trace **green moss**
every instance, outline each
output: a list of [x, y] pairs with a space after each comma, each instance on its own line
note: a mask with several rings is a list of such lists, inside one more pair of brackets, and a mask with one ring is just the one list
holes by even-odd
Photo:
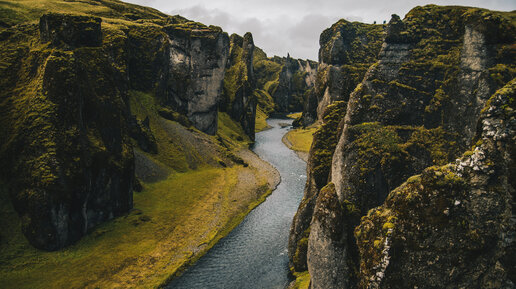
[[296, 279], [292, 289], [308, 289], [310, 285], [310, 276], [308, 271], [303, 271], [305, 272], [296, 273], [295, 275]]
[[347, 103], [342, 101], [337, 101], [330, 105], [326, 108], [323, 117], [323, 123], [319, 129], [314, 134], [314, 142], [312, 147], [310, 159], [312, 164], [312, 173], [318, 187], [321, 188], [326, 184], [331, 164], [331, 160], [338, 141], [338, 127], [340, 122], [345, 115], [345, 112], [347, 107]]
[[286, 135], [287, 140], [290, 142], [290, 148], [293, 150], [307, 153], [312, 145], [314, 134], [317, 128], [315, 127], [311, 127], [309, 128], [300, 128], [289, 131]]

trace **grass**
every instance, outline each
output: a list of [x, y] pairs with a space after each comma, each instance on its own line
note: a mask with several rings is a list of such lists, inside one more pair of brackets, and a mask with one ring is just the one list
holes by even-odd
[[[127, 215], [107, 222], [99, 226], [75, 244], [57, 252], [47, 252], [38, 250], [29, 245], [21, 232], [19, 218], [11, 205], [5, 188], [0, 184], [0, 217], [9, 222], [0, 222], [0, 288], [157, 288], [196, 260], [239, 223], [251, 209], [258, 205], [271, 192], [264, 172], [251, 167], [236, 166], [223, 168], [217, 161], [224, 160], [229, 166], [228, 156], [248, 146], [249, 140], [240, 126], [224, 113], [219, 114], [219, 133], [215, 136], [208, 136], [191, 127], [184, 127], [173, 121], [163, 119], [156, 112], [159, 106], [152, 94], [136, 91], [129, 91], [131, 111], [140, 120], [149, 117], [151, 129], [158, 144], [158, 154], [143, 154], [149, 158], [166, 167], [170, 174], [167, 178], [155, 183], [143, 183], [144, 191], [134, 194], [134, 209]], [[246, 184], [239, 182], [243, 175], [252, 180]]]
[[290, 142], [289, 148], [296, 151], [305, 152], [309, 152], [313, 139], [313, 135], [317, 129], [316, 125], [306, 128], [300, 128], [289, 131], [286, 135], [286, 139]]
[[301, 117], [302, 113], [303, 112], [295, 112], [297, 113], [292, 113], [287, 115], [287, 117], [294, 119], [298, 119], [297, 118]]
[[294, 286], [293, 285], [292, 289], [308, 289], [310, 284], [310, 276], [308, 271], [303, 271], [305, 272], [296, 273], [298, 272], [294, 273], [294, 274], [296, 278]]
[[239, 223], [250, 210], [262, 201], [266, 192], [263, 187], [267, 180], [261, 179], [261, 198], [255, 198], [256, 192], [235, 192], [239, 171], [244, 170], [241, 166], [232, 168], [212, 168], [173, 174], [165, 180], [151, 184], [144, 184], [144, 190], [134, 195], [134, 209], [130, 214], [110, 221], [98, 227], [76, 244], [57, 252], [46, 252], [37, 250], [30, 246], [21, 233], [19, 219], [7, 200], [5, 189], [2, 193], [2, 215], [16, 220], [15, 222], [2, 222], [2, 233], [0, 256], [0, 288], [127, 288], [131, 287], [146, 288], [156, 288], [177, 271], [197, 258], [217, 241]]
[[259, 132], [270, 128], [266, 121], [268, 117], [266, 113], [258, 106], [257, 105], [256, 117], [255, 128], [255, 132]]

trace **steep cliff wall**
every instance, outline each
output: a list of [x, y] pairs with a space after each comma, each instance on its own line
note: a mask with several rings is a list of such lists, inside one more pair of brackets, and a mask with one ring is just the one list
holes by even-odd
[[369, 66], [375, 62], [379, 53], [384, 35], [385, 25], [374, 25], [355, 22], [349, 22], [343, 19], [337, 22], [321, 33], [320, 39], [319, 62], [317, 74], [315, 78], [314, 89], [306, 98], [301, 123], [306, 126], [317, 120], [321, 120], [325, 109], [328, 105], [335, 101], [348, 101], [349, 95], [363, 78]]
[[515, 269], [516, 222], [514, 216], [516, 141], [516, 101], [516, 78], [490, 98], [479, 119], [478, 126], [477, 144], [454, 162], [442, 167], [435, 166], [425, 169], [422, 174], [412, 177], [390, 193], [383, 205], [369, 211], [355, 231], [361, 259], [359, 279], [359, 288], [405, 288], [417, 286], [421, 288], [449, 287], [478, 288], [514, 288], [516, 280]]
[[314, 88], [308, 92], [303, 113], [300, 119], [295, 121], [301, 125], [309, 125], [319, 118], [323, 123], [314, 135], [307, 166], [307, 179], [303, 199], [291, 226], [289, 242], [289, 251], [290, 265], [296, 271], [301, 272], [307, 269], [306, 259], [309, 229], [316, 200], [320, 190], [328, 183], [332, 157], [342, 130], [338, 125], [346, 114], [348, 95], [363, 78], [367, 69], [376, 59], [383, 34], [384, 26], [364, 24], [355, 22], [351, 23], [341, 19], [331, 27], [323, 32], [320, 39], [321, 47], [319, 53], [320, 61]]
[[284, 113], [302, 110], [308, 94], [315, 82], [315, 75], [317, 71], [317, 63], [310, 60], [293, 59], [288, 54], [286, 58], [276, 56], [269, 58], [261, 49], [255, 49], [254, 63], [257, 85], [256, 94], [259, 106], [268, 114], [273, 112]]
[[166, 83], [160, 87], [157, 95], [163, 99], [163, 104], [170, 106], [179, 112], [186, 115], [196, 128], [206, 133], [213, 135], [217, 132], [217, 119], [218, 103], [222, 92], [224, 76], [229, 50], [229, 38], [220, 28], [191, 22], [179, 23], [164, 26], [168, 43], [167, 48], [169, 54], [168, 61], [168, 70], [165, 75]]
[[[205, 26], [177, 16], [170, 17], [155, 10], [113, 1], [87, 2], [74, 6], [78, 13], [92, 15], [83, 16], [48, 13], [44, 4], [33, 7], [16, 6], [16, 9], [30, 9], [26, 17], [2, 19], [5, 23], [0, 32], [1, 50], [0, 111], [0, 158], [3, 162], [1, 177], [6, 184], [13, 203], [21, 218], [23, 232], [33, 246], [48, 250], [55, 250], [74, 242], [99, 223], [125, 213], [132, 208], [132, 196], [135, 164], [131, 136], [143, 151], [157, 154], [159, 149], [170, 150], [157, 144], [152, 121], [145, 115], [134, 116], [129, 100], [130, 90], [139, 90], [153, 96], [152, 101], [158, 103], [162, 115], [174, 118], [187, 126], [191, 123], [201, 131], [212, 134], [217, 132], [217, 111], [229, 49], [229, 38], [220, 28]], [[89, 4], [102, 9], [81, 11], [81, 7]]]
[[241, 124], [243, 129], [250, 138], [254, 141], [256, 110], [256, 98], [254, 92], [256, 86], [256, 82], [253, 69], [253, 60], [255, 47], [251, 33], [246, 33], [243, 38], [233, 33], [230, 38], [230, 54], [224, 81], [224, 88], [221, 102], [220, 103], [220, 110], [228, 112], [230, 116]]
[[[368, 262], [357, 248], [353, 230], [360, 222], [360, 218], [370, 209], [383, 204], [389, 192], [401, 184], [409, 177], [433, 165], [443, 165], [454, 160], [469, 147], [475, 133], [481, 110], [489, 97], [498, 89], [514, 77], [515, 66], [513, 48], [516, 32], [514, 25], [501, 13], [462, 7], [441, 7], [430, 5], [412, 9], [403, 21], [396, 16], [390, 21], [377, 63], [370, 67], [363, 80], [351, 93], [344, 118], [340, 126], [339, 138], [331, 164], [330, 185], [317, 198], [308, 236], [307, 253], [307, 264], [313, 288], [353, 288], [365, 282], [366, 278], [377, 278], [358, 271]], [[384, 240], [361, 237], [361, 249], [371, 253], [371, 246], [382, 247]], [[376, 258], [374, 273], [385, 274], [391, 269]], [[386, 288], [404, 288], [402, 283], [391, 282]], [[340, 205], [329, 204], [328, 199], [339, 201]], [[405, 273], [401, 270], [391, 274], [399, 276]], [[382, 232], [389, 232], [388, 224]], [[381, 266], [386, 266], [387, 271], [382, 271]], [[425, 288], [425, 282], [417, 284]]]
[[285, 112], [302, 111], [305, 98], [305, 93], [314, 85], [315, 79], [315, 74], [317, 70], [317, 63], [308, 60], [292, 59], [288, 54], [286, 58], [280, 59], [283, 66], [279, 74], [277, 87], [271, 95], [274, 100], [277, 113], [278, 112]]

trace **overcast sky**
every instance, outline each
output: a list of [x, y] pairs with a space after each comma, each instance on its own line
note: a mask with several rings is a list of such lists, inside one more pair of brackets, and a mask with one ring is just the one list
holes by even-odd
[[230, 34], [235, 33], [242, 35], [249, 30], [253, 35], [255, 45], [261, 48], [270, 56], [277, 55], [286, 57], [287, 51], [292, 57], [299, 58], [317, 60], [319, 46], [318, 42], [320, 33], [341, 18], [351, 21], [359, 21], [367, 23], [389, 21], [391, 14], [397, 14], [403, 18], [406, 13], [415, 6], [428, 4], [472, 6], [504, 11], [516, 10], [516, 0], [417, 0], [413, 1], [401, 0], [374, 0], [370, 1], [356, 0], [222, 0], [123, 0], [128, 2], [152, 7], [171, 15], [178, 14], [187, 18], [209, 25], [217, 25]]

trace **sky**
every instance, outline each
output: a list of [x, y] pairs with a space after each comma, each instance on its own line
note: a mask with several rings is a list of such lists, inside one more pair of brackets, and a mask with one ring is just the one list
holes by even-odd
[[235, 33], [242, 35], [248, 32], [252, 32], [255, 45], [261, 48], [270, 56], [276, 55], [285, 57], [289, 52], [292, 57], [318, 61], [319, 37], [322, 31], [330, 26], [341, 18], [351, 21], [358, 21], [366, 23], [389, 21], [392, 14], [398, 14], [402, 19], [410, 9], [416, 6], [429, 4], [470, 6], [486, 8], [493, 10], [508, 11], [516, 10], [516, 0], [416, 0], [410, 1], [402, 0], [251, 0], [140, 0], [122, 0], [127, 2], [152, 7], [171, 15], [178, 14], [189, 19], [209, 25], [219, 26], [229, 34]]

